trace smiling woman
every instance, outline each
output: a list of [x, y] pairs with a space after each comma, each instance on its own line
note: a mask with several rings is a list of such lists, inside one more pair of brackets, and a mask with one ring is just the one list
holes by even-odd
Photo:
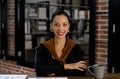
[[[89, 61], [89, 42], [83, 39], [78, 39], [82, 37], [78, 36], [79, 31], [78, 30], [78, 23], [81, 19], [82, 16], [86, 24], [89, 22], [88, 18], [84, 18], [84, 15], [79, 14], [82, 11], [83, 14], [87, 13], [86, 11], [89, 11], [89, 7], [81, 4], [80, 1], [88, 1], [86, 0], [47, 0], [47, 2], [43, 0], [15, 0], [15, 28], [16, 29], [12, 28], [14, 30], [9, 32], [13, 32], [15, 29], [15, 49], [13, 48], [9, 48], [15, 50], [9, 52], [15, 55], [14, 61], [15, 60], [16, 62], [17, 60], [19, 65], [23, 65], [25, 66], [34, 68], [34, 62], [35, 49], [36, 47], [38, 48], [39, 46], [39, 52], [37, 52], [37, 58], [44, 61], [40, 62], [40, 66], [37, 70], [37, 65], [39, 66], [39, 59], [38, 61], [37, 59], [38, 63], [37, 62], [36, 67], [36, 72], [40, 72], [44, 74], [44, 70], [46, 73], [50, 66], [54, 68], [53, 66], [57, 67], [56, 66], [56, 65], [58, 62], [61, 66], [62, 64], [62, 69], [64, 68], [65, 73], [63, 74], [70, 74], [74, 75], [74, 74], [70, 72], [74, 71], [73, 72], [77, 70], [79, 74], [79, 72], [77, 69], [78, 66], [74, 68], [76, 68], [76, 69], [68, 67], [70, 65], [65, 65], [79, 62], [83, 57], [81, 56], [84, 56], [85, 60], [87, 60]], [[66, 15], [62, 14], [55, 16], [57, 15], [52, 13], [55, 12], [56, 9], [61, 9], [68, 13], [69, 16], [67, 17]], [[48, 41], [43, 42], [45, 43], [41, 43], [41, 38], [48, 40], [50, 36], [49, 34], [50, 30], [50, 26], [51, 28], [51, 39]], [[87, 39], [88, 41], [89, 32], [88, 31], [84, 33], [85, 39]], [[55, 15], [53, 19], [51, 20], [51, 16], [52, 14]], [[44, 69], [42, 71], [42, 67], [45, 67], [45, 66], [49, 66]], [[42, 14], [46, 16], [47, 17], [42, 17], [41, 13]], [[35, 30], [34, 27], [39, 28], [40, 29]], [[7, 45], [13, 47], [14, 47], [12, 41], [12, 45]], [[70, 22], [68, 18], [70, 16], [71, 20]], [[59, 68], [57, 68], [56, 72], [52, 72], [53, 73], [56, 73]], [[80, 55], [84, 52], [85, 55]], [[33, 1], [31, 3], [27, 2], [29, 1]], [[90, 45], [94, 44], [93, 41]], [[94, 25], [90, 25], [90, 29], [92, 26]], [[61, 69], [59, 73], [62, 73]], [[51, 73], [48, 72], [48, 76]], [[66, 1], [71, 1], [67, 3], [66, 2]], [[74, 39], [75, 37], [75, 42], [73, 41]], [[31, 63], [31, 59], [33, 62], [33, 63]], [[93, 37], [93, 34], [90, 33]], [[70, 37], [68, 36], [70, 33]], [[13, 37], [14, 39], [14, 35], [12, 35]], [[52, 41], [54, 42], [51, 43], [51, 40]], [[92, 54], [93, 52], [92, 50], [92, 52], [90, 51]], [[93, 56], [90, 58], [94, 58]], [[73, 40], [69, 39], [72, 38]], [[93, 46], [91, 46], [92, 48], [93, 49]], [[54, 63], [52, 62], [57, 61]], [[42, 62], [44, 63], [42, 64], [41, 64]], [[40, 71], [39, 68], [41, 68]], [[51, 71], [53, 69], [49, 70]], [[62, 2], [57, 2], [60, 1]], [[49, 50], [47, 49], [50, 48]], [[69, 30], [70, 28], [70, 32]], [[80, 44], [80, 48], [79, 46]], [[40, 53], [40, 57], [39, 55]]]
[[49, 40], [44, 42], [40, 44], [36, 57], [36, 60], [35, 67], [36, 65], [35, 69], [38, 76], [41, 76], [56, 75], [54, 76], [59, 75], [84, 75], [84, 73], [87, 67], [86, 63], [83, 59], [82, 51], [81, 50], [80, 46], [71, 39], [69, 37], [67, 34], [68, 34], [70, 26], [70, 19], [67, 13], [63, 10], [55, 10], [57, 11], [53, 14], [51, 22], [51, 26], [49, 27], [51, 27], [53, 36]]

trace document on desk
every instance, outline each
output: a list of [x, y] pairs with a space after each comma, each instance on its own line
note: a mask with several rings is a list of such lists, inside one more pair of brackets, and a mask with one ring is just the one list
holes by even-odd
[[27, 78], [30, 79], [69, 79], [66, 77], [38, 77], [36, 78]]
[[10, 74], [3, 74], [1, 75], [0, 73], [0, 79], [26, 79], [27, 77], [27, 75], [22, 75]]

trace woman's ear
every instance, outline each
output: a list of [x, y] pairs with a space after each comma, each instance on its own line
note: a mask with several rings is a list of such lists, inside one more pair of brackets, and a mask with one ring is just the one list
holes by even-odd
[[70, 23], [68, 26], [68, 33], [70, 29]]
[[69, 26], [69, 30], [70, 28], [70, 22], [68, 26]]
[[50, 31], [53, 32], [52, 23], [50, 23]]
[[51, 28], [52, 24], [50, 21], [50, 26]]

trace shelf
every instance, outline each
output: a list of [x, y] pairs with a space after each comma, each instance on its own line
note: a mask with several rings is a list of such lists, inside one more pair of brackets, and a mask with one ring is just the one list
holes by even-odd
[[77, 44], [82, 45], [88, 45], [90, 43], [86, 42], [82, 41], [84, 42], [76, 41]]
[[89, 9], [89, 6], [79, 6], [67, 4], [55, 4], [51, 3], [53, 4], [47, 3], [26, 3], [26, 5], [42, 5], [51, 6], [64, 7], [69, 7], [80, 8]]
[[[82, 19], [75, 19], [71, 18], [72, 21], [78, 21]], [[83, 19], [81, 20], [89, 21], [89, 19]]]
[[48, 18], [44, 19], [42, 19], [35, 17], [28, 17], [24, 19], [27, 20], [34, 20], [45, 21], [49, 21]]
[[108, 11], [103, 11], [105, 12], [99, 11], [95, 13], [98, 14], [108, 14]]
[[38, 32], [34, 33], [31, 33], [31, 35], [48, 35], [50, 33], [46, 32]]

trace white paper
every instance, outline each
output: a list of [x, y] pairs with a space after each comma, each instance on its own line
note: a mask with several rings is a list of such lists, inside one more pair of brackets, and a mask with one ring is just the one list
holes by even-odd
[[7, 75], [0, 75], [0, 79], [26, 79], [27, 77], [27, 75], [18, 75], [14, 74], [11, 74]]
[[38, 77], [36, 78], [27, 78], [30, 79], [69, 79], [66, 77]]

